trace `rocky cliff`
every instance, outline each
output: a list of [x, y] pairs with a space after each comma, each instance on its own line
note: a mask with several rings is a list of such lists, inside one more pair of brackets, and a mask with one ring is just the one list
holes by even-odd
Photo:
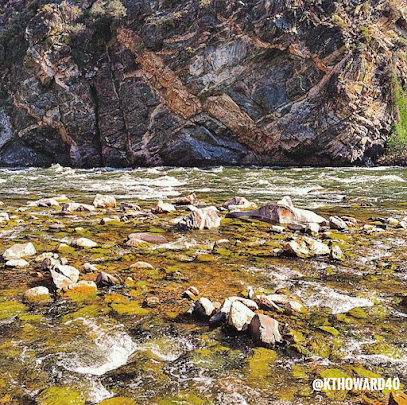
[[394, 107], [394, 81], [403, 86], [407, 68], [406, 60], [407, 9], [405, 0], [358, 1], [306, 0], [133, 0], [46, 1], [1, 0], [0, 57], [0, 165], [13, 166], [61, 164], [82, 167], [101, 166], [246, 164], [311, 165], [363, 164], [379, 157], [392, 130], [396, 115]]

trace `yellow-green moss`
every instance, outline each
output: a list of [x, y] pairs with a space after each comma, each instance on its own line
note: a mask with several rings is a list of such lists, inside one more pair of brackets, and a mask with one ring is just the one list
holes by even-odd
[[67, 388], [61, 387], [52, 387], [43, 391], [39, 396], [37, 400], [37, 405], [85, 405], [85, 400], [80, 392], [74, 389]]

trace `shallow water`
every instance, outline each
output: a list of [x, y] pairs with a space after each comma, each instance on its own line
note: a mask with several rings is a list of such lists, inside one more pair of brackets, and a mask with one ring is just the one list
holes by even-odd
[[[81, 271], [80, 279], [95, 280], [97, 273], [83, 270], [83, 263], [88, 262], [125, 280], [130, 276], [134, 280], [116, 288], [85, 294], [53, 293], [52, 303], [44, 306], [24, 306], [21, 295], [27, 288], [39, 285], [52, 286], [48, 273], [39, 271], [40, 264], [29, 258], [30, 265], [24, 269], [0, 268], [0, 404], [35, 404], [48, 387], [63, 387], [79, 394], [80, 403], [95, 404], [107, 398], [126, 397], [140, 404], [255, 404], [293, 403], [297, 404], [364, 403], [369, 398], [376, 403], [386, 404], [388, 392], [353, 392], [341, 397], [334, 393], [313, 393], [310, 383], [325, 370], [339, 369], [351, 376], [371, 372], [384, 377], [398, 377], [407, 386], [407, 308], [400, 302], [407, 293], [406, 260], [406, 230], [389, 227], [382, 232], [367, 233], [362, 228], [364, 224], [374, 224], [377, 217], [401, 219], [407, 215], [407, 170], [400, 168], [303, 168], [283, 169], [261, 168], [164, 168], [125, 170], [102, 169], [82, 170], [56, 166], [48, 169], [0, 170], [0, 200], [4, 202], [0, 210], [10, 213], [10, 221], [0, 223], [1, 252], [16, 242], [33, 242], [38, 252], [56, 251]], [[325, 240], [340, 246], [347, 258], [343, 263], [324, 258], [299, 259], [272, 255], [272, 250], [281, 248], [293, 232], [276, 235], [269, 232], [270, 224], [249, 220], [223, 219], [220, 229], [180, 234], [172, 231], [174, 217], [188, 213], [184, 208], [152, 218], [137, 218], [100, 225], [100, 218], [121, 215], [117, 210], [59, 216], [60, 207], [42, 208], [27, 207], [28, 201], [63, 194], [73, 201], [91, 203], [96, 193], [112, 194], [121, 202], [137, 202], [147, 212], [160, 198], [169, 201], [194, 191], [203, 203], [219, 206], [238, 194], [258, 204], [275, 201], [289, 194], [296, 206], [314, 209], [321, 215], [352, 215], [360, 222], [348, 232], [330, 231]], [[280, 321], [285, 341], [273, 351], [256, 347], [246, 334], [236, 335], [225, 329], [208, 327], [207, 323], [185, 315], [191, 303], [180, 296], [189, 285], [195, 285], [202, 295], [219, 302], [231, 295], [241, 294], [250, 284], [258, 292], [271, 292], [284, 288], [297, 295], [308, 308], [308, 314], [269, 314]], [[129, 233], [148, 232], [164, 235], [170, 242], [160, 246], [126, 247], [124, 242]], [[81, 236], [97, 241], [98, 247], [91, 249], [59, 249], [60, 243]], [[156, 269], [132, 271], [129, 265], [140, 260], [148, 262]], [[158, 296], [159, 306], [150, 308], [143, 305], [145, 298]], [[49, 225], [58, 221], [66, 224], [63, 230], [50, 230]], [[213, 249], [214, 241], [228, 239], [220, 250]]]

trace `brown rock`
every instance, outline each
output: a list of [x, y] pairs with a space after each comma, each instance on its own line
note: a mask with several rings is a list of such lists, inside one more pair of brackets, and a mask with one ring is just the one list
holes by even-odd
[[261, 314], [255, 314], [250, 323], [249, 329], [251, 337], [252, 337], [256, 344], [263, 346], [270, 347], [277, 343], [281, 342], [282, 338], [279, 331], [279, 326], [278, 321], [268, 316]]

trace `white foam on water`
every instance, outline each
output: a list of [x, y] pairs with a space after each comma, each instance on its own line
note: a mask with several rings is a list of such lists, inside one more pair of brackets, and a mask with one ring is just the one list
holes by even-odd
[[299, 294], [306, 306], [313, 307], [311, 306], [327, 307], [331, 308], [333, 314], [345, 313], [356, 307], [370, 307], [374, 305], [373, 302], [365, 298], [355, 297], [340, 293], [331, 288], [325, 286], [321, 286], [315, 283], [311, 283], [305, 282], [304, 284], [308, 287], [312, 287], [313, 291], [309, 295], [309, 288], [306, 292], [302, 291]]
[[96, 404], [106, 399], [113, 397], [114, 394], [109, 391], [105, 388], [101, 382], [98, 377], [93, 376], [88, 378], [88, 383], [89, 385], [87, 386], [86, 393], [87, 401]]
[[153, 354], [159, 359], [166, 362], [171, 362], [176, 360], [185, 353], [194, 350], [193, 344], [187, 338], [179, 337], [166, 337], [168, 338], [163, 338], [158, 341], [152, 339], [141, 345], [138, 350], [151, 352]]
[[82, 319], [83, 324], [88, 327], [90, 336], [97, 335], [93, 341], [80, 343], [78, 345], [78, 351], [72, 353], [58, 363], [67, 370], [81, 374], [86, 374], [100, 376], [109, 371], [114, 370], [126, 364], [129, 358], [138, 348], [129, 335], [121, 329], [120, 325], [110, 328], [98, 326], [95, 322], [87, 319]]

